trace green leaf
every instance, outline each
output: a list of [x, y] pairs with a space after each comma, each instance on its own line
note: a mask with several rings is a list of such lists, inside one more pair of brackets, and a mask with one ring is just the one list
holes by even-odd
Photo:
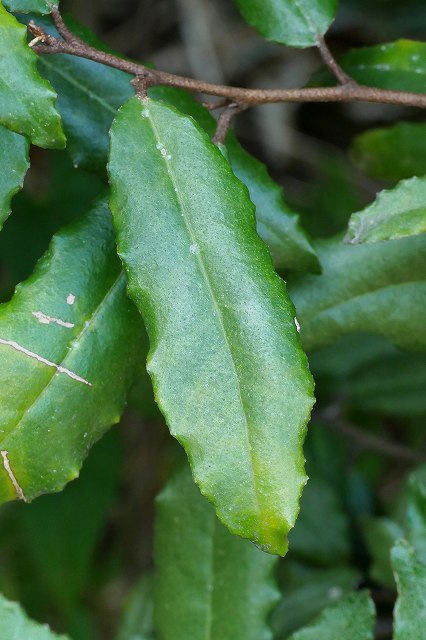
[[344, 566], [330, 568], [307, 566], [286, 559], [282, 578], [283, 592], [282, 599], [272, 613], [272, 627], [275, 640], [285, 640], [292, 632], [309, 623], [326, 607], [337, 601], [349, 591], [352, 591], [360, 580], [360, 577], [353, 568]]
[[308, 351], [334, 342], [342, 335], [353, 332], [369, 332], [384, 336], [397, 346], [411, 350], [426, 351], [426, 330], [424, 320], [424, 310], [426, 306], [426, 235], [422, 234], [392, 242], [360, 245], [349, 245], [341, 242], [340, 236], [324, 241], [320, 241], [314, 245], [318, 252], [323, 269], [322, 275], [295, 275], [288, 279], [288, 289], [296, 308], [301, 330], [302, 343]]
[[199, 494], [188, 471], [184, 469], [171, 480], [157, 499], [157, 514], [155, 528], [155, 560], [157, 569], [154, 599], [154, 619], [157, 631], [163, 640], [260, 640], [270, 640], [272, 635], [266, 623], [266, 617], [279, 595], [271, 575], [277, 559], [265, 554], [247, 541], [234, 536], [219, 522], [211, 505]]
[[152, 640], [153, 636], [153, 598], [152, 600], [153, 581], [151, 575], [145, 575], [141, 579], [131, 591], [126, 600], [122, 619], [119, 626], [117, 640]]
[[413, 472], [409, 478], [408, 483], [406, 517], [406, 538], [415, 550], [418, 558], [426, 565], [426, 466], [424, 465]]
[[237, 5], [246, 21], [260, 32], [266, 39], [291, 46], [300, 47], [307, 47], [316, 45], [318, 35], [323, 35], [328, 29], [334, 19], [337, 1], [333, 0], [236, 0]]
[[403, 181], [391, 190], [382, 191], [373, 203], [362, 211], [352, 214], [349, 223], [348, 231], [345, 237], [345, 241], [354, 244], [396, 239], [407, 236], [417, 235], [426, 231], [426, 178], [420, 178], [414, 177], [409, 180]]
[[[423, 93], [426, 92], [426, 43], [408, 40], [398, 40], [396, 42], [351, 50], [338, 58], [339, 63], [347, 73], [360, 83], [380, 88]], [[322, 71], [315, 74], [312, 80], [313, 84], [318, 85], [326, 82], [335, 84], [335, 79], [326, 71]]]
[[8, 13], [0, 2], [0, 124], [16, 132], [27, 136], [33, 144], [47, 148], [61, 148], [65, 146], [65, 139], [62, 130], [60, 117], [55, 108], [55, 101], [56, 95], [48, 83], [38, 74], [36, 66], [37, 56], [28, 46], [26, 40], [27, 29], [17, 21], [15, 17]]
[[295, 331], [293, 307], [286, 293], [284, 284], [274, 272], [269, 255], [255, 231], [254, 209], [245, 187], [236, 179], [221, 153], [194, 121], [167, 105], [147, 98], [143, 105], [136, 97], [123, 106], [111, 130], [111, 158], [109, 168], [112, 190], [111, 206], [118, 238], [119, 251], [129, 275], [129, 292], [144, 316], [152, 344], [147, 367], [153, 379], [156, 396], [173, 434], [186, 449], [200, 490], [215, 504], [219, 516], [232, 532], [247, 537], [269, 552], [284, 554], [287, 548], [286, 535], [295, 522], [301, 490], [306, 481], [301, 447], [313, 399], [312, 380]]
[[[75, 57], [59, 55], [55, 56], [46, 56], [40, 59], [40, 69], [58, 93], [58, 109], [61, 114], [68, 141], [67, 148], [75, 165], [103, 170], [107, 160], [109, 129], [118, 108], [134, 93], [130, 83], [130, 76], [122, 72], [94, 62]], [[282, 190], [270, 177], [265, 166], [244, 150], [233, 134], [229, 134], [226, 141], [229, 157], [234, 173], [247, 185], [252, 200], [256, 207], [259, 234], [269, 247], [276, 267], [280, 269], [319, 272], [320, 268], [318, 259], [300, 223], [299, 216], [292, 212], [284, 200]], [[150, 90], [150, 95], [162, 98], [196, 119], [209, 135], [214, 134], [216, 122], [209, 112], [187, 92], [168, 87], [157, 87]], [[84, 32], [83, 37], [91, 41], [90, 33]]]
[[391, 550], [396, 541], [400, 539], [404, 533], [403, 529], [394, 521], [386, 517], [378, 518], [367, 517], [362, 520], [362, 529], [367, 548], [372, 561], [369, 573], [372, 579], [376, 582], [394, 590], [395, 584], [391, 564]]
[[43, 493], [59, 491], [69, 481], [78, 476], [80, 467], [92, 444], [118, 419], [123, 408], [126, 393], [136, 373], [143, 337], [138, 314], [125, 295], [126, 280], [114, 251], [114, 238], [106, 205], [101, 203], [84, 219], [54, 236], [51, 246], [30, 279], [18, 287], [11, 301], [0, 306], [0, 349], [2, 361], [0, 372], [0, 447], [1, 451], [0, 502], [20, 497], [30, 500]]
[[415, 550], [405, 540], [401, 540], [393, 549], [391, 556], [398, 592], [398, 596], [394, 611], [394, 640], [418, 640], [424, 636], [426, 612], [426, 565], [418, 560]]
[[324, 610], [315, 623], [293, 634], [289, 640], [343, 640], [373, 640], [374, 636], [373, 630], [375, 623], [375, 609], [374, 604], [366, 591], [351, 594], [343, 598], [333, 605]]
[[58, 635], [52, 632], [47, 625], [42, 625], [34, 622], [28, 618], [20, 606], [16, 603], [8, 601], [0, 593], [0, 640], [68, 640], [68, 637], [64, 635]]
[[374, 177], [396, 181], [414, 176], [422, 176], [426, 174], [426, 151], [424, 142], [426, 135], [426, 123], [411, 123], [401, 122], [391, 127], [374, 129], [356, 137], [351, 148], [351, 156], [356, 165], [366, 174]]
[[[330, 483], [311, 473], [310, 478], [302, 496], [300, 514], [294, 528], [289, 535], [289, 544], [291, 551], [299, 557], [314, 564], [330, 565], [345, 561], [348, 557], [350, 552], [349, 541], [349, 530], [347, 518], [337, 494]], [[334, 532], [330, 538], [330, 530]]]
[[51, 12], [51, 6], [58, 4], [58, 0], [2, 0], [5, 7], [10, 11], [17, 13], [24, 13], [47, 14]]
[[[299, 216], [292, 211], [284, 199], [282, 190], [269, 175], [266, 166], [246, 151], [241, 145], [231, 130], [226, 139], [227, 155], [234, 173], [247, 187], [252, 201], [256, 208], [257, 232], [267, 245], [271, 253], [275, 267], [279, 269], [301, 271], [320, 272], [322, 268], [306, 234], [301, 225]], [[209, 135], [213, 137], [216, 127], [216, 121], [206, 109], [187, 92], [168, 87], [159, 87], [151, 90], [152, 97], [163, 99], [195, 119]]]
[[0, 174], [0, 231], [4, 222], [11, 212], [11, 199], [22, 187], [25, 175], [29, 166], [29, 148], [28, 141], [23, 137], [0, 126], [0, 165], [1, 169]]

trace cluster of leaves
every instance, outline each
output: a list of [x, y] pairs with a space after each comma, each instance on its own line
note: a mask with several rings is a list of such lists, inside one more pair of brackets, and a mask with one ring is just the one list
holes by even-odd
[[[134, 98], [129, 76], [118, 70], [68, 55], [37, 57], [27, 42], [28, 13], [50, 33], [55, 33], [44, 0], [7, 0], [0, 7], [0, 226], [11, 214], [11, 198], [21, 189], [29, 164], [29, 146], [67, 150], [73, 165], [95, 174], [69, 216], [72, 223], [56, 233], [32, 274], [0, 308], [0, 501], [27, 500], [61, 490], [78, 475], [91, 446], [120, 418], [130, 390], [148, 368], [156, 400], [172, 433], [186, 451], [193, 477], [184, 463], [157, 499], [154, 588], [146, 575], [132, 594], [118, 638], [159, 638], [330, 639], [366, 640], [374, 636], [375, 608], [367, 590], [355, 591], [361, 576], [350, 564], [349, 520], [342, 503], [361, 492], [328, 470], [335, 444], [320, 437], [308, 442], [311, 479], [303, 494], [301, 515], [293, 532], [306, 479], [302, 446], [313, 403], [313, 382], [305, 352], [317, 351], [311, 362], [320, 395], [337, 386], [361, 411], [424, 416], [425, 361], [421, 355], [409, 355], [388, 345], [423, 354], [426, 349], [426, 214], [423, 146], [418, 141], [424, 125], [405, 123], [360, 135], [353, 144], [353, 158], [368, 173], [397, 183], [362, 211], [352, 214], [346, 234], [311, 242], [264, 166], [243, 148], [232, 133], [217, 147], [211, 140], [216, 121], [193, 97], [172, 87], [154, 87], [145, 98]], [[370, 519], [356, 529], [372, 559], [371, 582], [399, 592], [394, 614], [394, 639], [421, 638], [426, 592], [426, 487], [422, 470], [413, 475], [396, 519]], [[57, 606], [68, 619], [84, 583], [105, 514], [116, 488], [115, 441], [108, 441], [80, 496], [67, 489], [53, 501], [25, 505], [8, 521], [12, 532], [20, 520], [36, 533], [30, 545], [33, 566], [46, 567], [46, 555], [55, 550], [60, 564], [69, 551], [70, 534], [54, 537], [49, 545], [36, 530], [59, 510], [72, 534], [86, 508], [89, 525], [68, 567], [69, 589], [60, 590]], [[311, 47], [330, 27], [336, 8], [334, 0], [237, 0], [243, 16], [268, 39], [291, 46]], [[359, 82], [378, 87], [424, 92], [426, 44], [400, 41], [350, 52], [341, 58], [342, 68]], [[0, 605], [0, 638], [47, 639], [59, 636], [27, 619], [20, 607], [2, 598]], [[46, 578], [46, 593], [57, 592], [64, 575], [54, 565]], [[279, 570], [282, 598], [275, 582], [278, 557], [287, 553], [289, 536], [291, 554]], [[72, 619], [77, 638], [88, 634], [86, 622]], [[86, 42], [102, 47], [90, 32], [73, 25]], [[333, 82], [326, 71], [313, 76], [311, 85]], [[271, 625], [267, 617], [276, 603]]]

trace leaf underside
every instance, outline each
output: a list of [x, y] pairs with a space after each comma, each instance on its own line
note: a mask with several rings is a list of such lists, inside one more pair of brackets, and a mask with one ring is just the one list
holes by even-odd
[[68, 636], [62, 635], [58, 635], [52, 632], [47, 625], [42, 625], [32, 621], [26, 615], [22, 609], [17, 603], [8, 601], [0, 593], [0, 640], [69, 640]]
[[171, 431], [187, 451], [196, 481], [205, 495], [214, 503], [219, 516], [232, 532], [251, 539], [268, 552], [284, 554], [287, 548], [286, 535], [297, 517], [299, 495], [305, 482], [302, 447], [306, 424], [313, 402], [312, 380], [298, 342], [293, 309], [282, 282], [274, 272], [269, 255], [255, 231], [254, 211], [245, 188], [233, 175], [224, 157], [192, 120], [163, 103], [148, 99], [143, 104], [135, 97], [121, 109], [111, 131], [110, 179], [112, 187], [111, 205], [118, 241], [118, 250], [129, 276], [129, 292], [143, 315], [150, 335], [151, 348], [148, 364], [158, 402], [165, 415]]
[[29, 145], [27, 139], [20, 135], [0, 126], [0, 231], [3, 224], [11, 212], [11, 199], [23, 185], [23, 181], [29, 165]]

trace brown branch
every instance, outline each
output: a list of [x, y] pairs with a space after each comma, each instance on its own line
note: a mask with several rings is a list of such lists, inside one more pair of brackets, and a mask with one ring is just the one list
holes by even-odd
[[233, 117], [242, 111], [245, 107], [236, 103], [231, 103], [224, 108], [218, 119], [217, 126], [215, 134], [212, 139], [215, 144], [223, 144], [231, 124]]
[[341, 85], [345, 85], [350, 84], [355, 85], [357, 84], [340, 66], [335, 59], [327, 45], [323, 36], [317, 35], [317, 47], [324, 62]]
[[387, 90], [360, 85], [353, 81], [334, 87], [302, 88], [290, 89], [260, 89], [244, 88], [214, 84], [157, 70], [153, 70], [145, 66], [93, 48], [77, 38], [65, 40], [61, 40], [45, 33], [40, 27], [30, 23], [28, 28], [35, 36], [40, 38], [43, 44], [36, 44], [31, 48], [39, 54], [54, 54], [63, 53], [88, 59], [120, 70], [134, 76], [150, 77], [150, 85], [164, 85], [185, 89], [191, 92], [205, 94], [227, 99], [231, 103], [236, 103], [246, 108], [252, 106], [269, 103], [288, 102], [367, 102], [426, 108], [426, 94]]

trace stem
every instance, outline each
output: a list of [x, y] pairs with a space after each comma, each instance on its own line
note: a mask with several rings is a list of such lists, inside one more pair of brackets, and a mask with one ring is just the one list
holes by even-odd
[[236, 103], [231, 103], [224, 108], [218, 119], [216, 131], [212, 141], [216, 144], [224, 143], [227, 133], [231, 125], [232, 120], [234, 116], [241, 112], [245, 107]]
[[337, 79], [341, 85], [349, 84], [356, 85], [356, 82], [349, 76], [344, 71], [337, 62], [328, 47], [324, 39], [324, 37], [319, 35], [317, 38], [317, 47], [323, 60], [326, 65]]
[[[54, 10], [54, 19], [60, 27], [65, 39], [61, 40], [46, 33], [38, 26], [31, 22], [27, 28], [44, 44], [36, 44], [32, 48], [37, 54], [56, 54], [63, 53], [88, 59], [120, 70], [134, 76], [141, 76], [148, 80], [149, 86], [164, 85], [185, 89], [191, 92], [210, 95], [226, 99], [229, 103], [236, 103], [245, 108], [266, 103], [293, 102], [367, 102], [426, 108], [426, 94], [388, 90], [360, 85], [351, 79], [336, 87], [303, 88], [289, 89], [252, 89], [214, 84], [149, 68], [145, 66], [93, 48], [74, 36], [68, 29], [58, 22], [59, 11]], [[323, 55], [325, 51], [321, 44], [319, 48]], [[338, 73], [337, 62], [333, 73]]]

